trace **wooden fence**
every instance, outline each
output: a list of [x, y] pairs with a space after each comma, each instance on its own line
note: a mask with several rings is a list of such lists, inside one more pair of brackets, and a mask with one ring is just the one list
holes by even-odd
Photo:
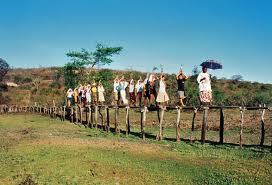
[[[114, 109], [114, 125], [113, 130], [116, 134], [120, 133], [118, 122], [118, 109], [125, 109], [125, 122], [126, 126], [125, 133], [127, 137], [130, 133], [130, 118], [129, 114], [131, 109], [138, 109], [140, 113], [139, 119], [140, 125], [140, 134], [144, 141], [146, 137], [145, 128], [147, 117], [147, 112], [152, 111], [157, 111], [158, 120], [159, 126], [159, 131], [155, 138], [162, 141], [163, 137], [164, 114], [166, 110], [175, 110], [177, 113], [176, 126], [176, 141], [181, 141], [181, 126], [180, 128], [181, 122], [182, 110], [191, 110], [193, 114], [191, 129], [192, 133], [195, 129], [195, 121], [196, 115], [199, 110], [202, 110], [203, 114], [202, 120], [201, 135], [201, 143], [204, 144], [206, 139], [207, 122], [208, 112], [211, 109], [220, 109], [219, 143], [224, 144], [224, 125], [225, 121], [224, 110], [227, 109], [236, 109], [240, 111], [240, 135], [239, 144], [241, 149], [243, 146], [243, 134], [244, 114], [245, 110], [261, 110], [261, 129], [260, 146], [264, 146], [265, 132], [265, 122], [264, 118], [266, 110], [271, 112], [272, 108], [264, 105], [257, 107], [233, 106], [201, 106], [197, 107], [187, 106], [183, 107], [173, 106], [165, 106], [160, 108], [154, 107], [153, 108], [134, 106], [124, 106], [102, 105], [88, 105], [83, 107], [78, 105], [69, 107], [64, 106], [60, 107], [52, 106], [54, 107], [36, 106], [22, 106], [0, 105], [0, 113], [7, 113], [26, 112], [37, 113], [47, 115], [53, 118], [59, 118], [63, 121], [68, 120], [73, 123], [78, 124], [82, 124], [85, 116], [85, 122], [84, 124], [86, 127], [98, 129], [98, 127], [102, 128], [107, 133], [111, 131], [111, 127], [109, 109]], [[101, 122], [98, 121], [99, 117], [100, 117]], [[192, 141], [191, 136], [190, 139]]]

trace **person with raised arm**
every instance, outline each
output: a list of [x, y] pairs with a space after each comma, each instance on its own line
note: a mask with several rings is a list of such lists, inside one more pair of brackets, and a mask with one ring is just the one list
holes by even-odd
[[158, 102], [160, 106], [165, 106], [166, 103], [167, 105], [169, 101], [169, 97], [166, 91], [166, 85], [165, 76], [163, 73], [160, 78], [159, 86], [159, 90], [156, 101]]
[[181, 69], [176, 76], [177, 83], [178, 87], [178, 100], [179, 98], [178, 104], [181, 106], [185, 106], [184, 101], [185, 97], [186, 99], [185, 92], [185, 82], [188, 78], [184, 73], [182, 69]]
[[105, 101], [104, 94], [105, 91], [102, 82], [101, 84], [101, 80], [100, 79], [98, 86], [98, 101], [102, 106]]

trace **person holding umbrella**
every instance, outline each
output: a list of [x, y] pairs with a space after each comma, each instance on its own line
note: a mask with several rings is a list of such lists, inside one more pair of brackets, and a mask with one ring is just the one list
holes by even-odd
[[198, 74], [197, 81], [199, 85], [199, 95], [200, 101], [202, 105], [206, 105], [206, 104], [210, 105], [212, 101], [212, 96], [211, 81], [210, 76], [207, 71], [207, 67], [206, 66], [202, 66], [202, 71], [199, 75]]
[[218, 69], [222, 69], [223, 68], [222, 64], [215, 60], [207, 60], [200, 65], [201, 67], [202, 65], [202, 72], [198, 75], [197, 82], [199, 83], [200, 99], [202, 105], [205, 104], [211, 105], [212, 99], [211, 79], [207, 71], [208, 68], [214, 70]]

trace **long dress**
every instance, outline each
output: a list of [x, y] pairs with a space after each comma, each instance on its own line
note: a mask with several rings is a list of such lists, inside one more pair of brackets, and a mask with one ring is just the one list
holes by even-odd
[[160, 81], [160, 85], [159, 90], [156, 101], [160, 103], [163, 103], [169, 101], [169, 97], [167, 93], [166, 92], [166, 86], [165, 81], [164, 83], [161, 79]]
[[105, 101], [104, 95], [104, 91], [105, 91], [103, 86], [98, 86], [98, 101], [102, 103], [103, 102]]
[[[203, 103], [210, 103], [212, 100], [212, 93], [211, 84], [210, 75], [207, 73], [203, 73], [203, 72], [199, 74], [197, 80], [199, 84], [199, 90], [200, 94], [199, 92], [200, 101]], [[200, 80], [204, 78], [205, 78], [205, 80]]]
[[120, 82], [120, 86], [121, 88], [120, 92], [123, 103], [127, 105], [128, 103], [128, 101], [126, 97], [126, 87], [128, 86], [128, 82]]
[[86, 95], [86, 100], [89, 105], [91, 102], [91, 89], [89, 88], [87, 88]]

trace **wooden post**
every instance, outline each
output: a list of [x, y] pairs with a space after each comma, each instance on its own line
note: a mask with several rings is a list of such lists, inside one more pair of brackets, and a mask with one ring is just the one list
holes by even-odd
[[193, 138], [192, 140], [193, 135], [192, 137], [194, 130], [195, 125], [194, 127], [195, 123], [195, 120], [198, 109], [196, 108], [194, 108], [193, 116], [192, 121], [192, 125], [190, 135], [190, 143], [192, 143]]
[[204, 109], [203, 114], [202, 126], [201, 139], [201, 143], [204, 144], [205, 143], [206, 131], [207, 121], [208, 109], [210, 108], [207, 107], [202, 108]]
[[143, 132], [143, 115], [144, 109], [143, 111], [144, 107], [141, 107], [140, 110], [140, 131], [142, 136]]
[[260, 146], [262, 147], [264, 145], [265, 131], [265, 122], [264, 121], [265, 109], [262, 109], [261, 112], [261, 137]]
[[240, 113], [241, 117], [240, 126], [240, 140], [239, 141], [240, 145], [240, 149], [244, 148], [243, 147], [243, 143], [242, 145], [243, 139], [242, 141], [243, 135], [243, 130], [244, 118], [244, 114], [245, 108], [240, 107]]
[[98, 126], [98, 107], [99, 106], [95, 105], [95, 127], [97, 130]]
[[161, 109], [160, 118], [160, 126], [159, 131], [158, 140], [162, 140], [163, 138], [163, 121], [165, 108], [164, 105]]
[[101, 122], [101, 127], [105, 132], [104, 118], [102, 113], [101, 112], [101, 107], [102, 109], [101, 105], [99, 108], [98, 106], [98, 112], [100, 116]]
[[92, 128], [91, 116], [92, 114], [92, 109], [91, 105], [88, 105], [88, 110], [89, 116], [88, 117], [87, 124], [89, 128]]
[[70, 109], [70, 118], [71, 116], [70, 122], [73, 123], [74, 121], [74, 115], [73, 106], [71, 106]]
[[219, 138], [220, 136], [219, 143], [222, 144], [223, 144], [224, 140], [224, 112], [222, 107], [220, 110], [220, 123]]
[[66, 117], [66, 106], [63, 106], [63, 121], [65, 121]]
[[80, 120], [81, 126], [83, 123], [83, 108], [84, 107], [80, 106]]
[[180, 121], [181, 111], [180, 107], [177, 107], [177, 114], [176, 129], [176, 140], [177, 142], [181, 141], [180, 136], [181, 138], [180, 134], [180, 130], [181, 132], [180, 127]]
[[118, 117], [118, 107], [115, 107], [115, 116], [114, 118], [115, 130], [116, 135], [118, 132], [118, 119], [117, 121]]
[[142, 137], [144, 141], [145, 139], [145, 131], [146, 117], [147, 108], [145, 105], [144, 109], [143, 114], [142, 129]]
[[195, 107], [192, 121], [192, 126], [191, 131], [194, 131], [195, 125], [195, 120], [197, 112], [198, 109], [196, 108]]
[[78, 124], [78, 106], [76, 104], [75, 109], [75, 123]]
[[106, 129], [107, 127], [106, 132], [108, 132], [110, 131], [110, 123], [109, 112], [109, 108], [110, 107], [106, 106], [106, 125], [107, 123]]
[[129, 111], [130, 107], [128, 106], [126, 106], [126, 136], [130, 135], [129, 134]]

